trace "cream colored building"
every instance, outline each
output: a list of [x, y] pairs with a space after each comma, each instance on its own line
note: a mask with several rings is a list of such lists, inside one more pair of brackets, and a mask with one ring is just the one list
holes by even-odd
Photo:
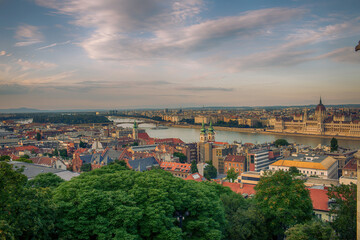
[[290, 167], [296, 167], [303, 175], [308, 176], [314, 176], [325, 179], [338, 179], [338, 164], [337, 160], [330, 156], [311, 156], [299, 154], [294, 156], [289, 157], [283, 160], [279, 160], [269, 166], [269, 169], [273, 171], [283, 170], [284, 171], [289, 171]]
[[315, 110], [315, 116], [311, 118], [308, 116], [307, 109], [305, 109], [302, 115], [295, 115], [292, 120], [277, 119], [274, 124], [274, 132], [294, 133], [311, 134], [317, 135], [344, 136], [349, 136], [360, 137], [360, 122], [351, 121], [351, 118], [346, 116], [342, 115], [327, 116], [325, 107], [322, 102], [320, 97], [320, 102], [317, 106]]

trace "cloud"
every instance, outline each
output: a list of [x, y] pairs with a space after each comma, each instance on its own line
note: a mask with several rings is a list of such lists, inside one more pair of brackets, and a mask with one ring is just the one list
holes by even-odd
[[15, 46], [19, 47], [32, 45], [37, 43], [41, 43], [43, 39], [43, 35], [42, 34], [39, 30], [38, 27], [26, 24], [25, 24], [18, 27], [15, 34], [15, 38], [19, 40], [19, 42], [15, 43]]
[[80, 44], [92, 59], [127, 61], [166, 58], [177, 58], [194, 52], [207, 50], [215, 47], [230, 39], [254, 37], [260, 34], [268, 34], [270, 28], [282, 23], [287, 23], [307, 12], [303, 9], [281, 8], [271, 8], [244, 12], [240, 15], [220, 18], [213, 20], [202, 20], [199, 15], [205, 7], [204, 1], [198, 0], [170, 1], [150, 0], [125, 0], [117, 1], [113, 0], [95, 1], [80, 0], [66, 1], [59, 1], [35, 0], [39, 5], [55, 9], [62, 14], [71, 15], [74, 19], [73, 24], [94, 29], [90, 36]]
[[96, 59], [124, 60], [135, 59], [178, 57], [186, 54], [190, 54], [197, 51], [208, 50], [215, 47], [228, 39], [253, 37], [262, 33], [266, 29], [279, 23], [283, 23], [290, 20], [295, 17], [301, 15], [304, 11], [300, 9], [292, 9], [277, 8], [273, 9], [268, 9], [245, 12], [242, 16], [227, 17], [215, 20], [210, 20], [184, 27], [167, 28], [156, 30], [151, 33], [151, 37], [132, 37], [126, 34], [122, 34], [115, 31], [111, 32], [107, 32], [102, 28], [98, 28], [89, 39], [85, 40], [81, 45], [88, 53], [91, 58]]
[[358, 53], [354, 51], [354, 47], [344, 47], [346, 48], [342, 48], [336, 49], [328, 53], [315, 57], [314, 60], [326, 59], [330, 59], [337, 62], [359, 63], [360, 63], [360, 60], [359, 53]]
[[360, 17], [349, 21], [337, 24], [329, 25], [315, 29], [298, 29], [293, 33], [289, 34], [286, 38], [286, 42], [274, 47], [270, 50], [259, 49], [262, 51], [239, 58], [232, 59], [221, 57], [209, 59], [207, 60], [211, 63], [215, 63], [222, 62], [225, 67], [234, 72], [240, 71], [276, 67], [285, 67], [292, 66], [306, 62], [328, 58], [340, 62], [358, 62], [359, 60], [354, 53], [354, 49], [344, 48], [338, 49], [326, 54], [318, 55], [319, 49], [322, 49], [323, 45], [319, 45], [316, 49], [310, 47], [318, 44], [322, 44], [327, 41], [335, 41], [339, 39], [353, 36], [360, 32]]
[[0, 56], [2, 56], [6, 55], [6, 51], [0, 51]]
[[55, 43], [45, 46], [38, 48], [37, 49], [37, 50], [41, 50], [54, 47], [56, 46], [65, 45], [70, 43], [70, 41], [64, 41], [66, 42]]
[[36, 69], [44, 69], [55, 68], [57, 65], [53, 63], [43, 62], [44, 61], [36, 62], [30, 62], [25, 60], [19, 59], [18, 58], [17, 64], [18, 64], [23, 67], [22, 68], [23, 70]]
[[230, 88], [214, 87], [185, 87], [183, 88], [178, 88], [178, 90], [191, 91], [222, 91], [227, 92], [235, 90], [233, 89], [235, 88]]

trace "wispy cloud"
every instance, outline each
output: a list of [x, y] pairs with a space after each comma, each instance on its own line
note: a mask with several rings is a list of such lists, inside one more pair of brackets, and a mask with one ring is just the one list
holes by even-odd
[[38, 48], [37, 49], [37, 50], [41, 50], [54, 47], [57, 46], [65, 45], [70, 43], [71, 42], [70, 40], [68, 41], [58, 43], [54, 43], [49, 45]]
[[56, 9], [60, 13], [70, 15], [74, 18], [73, 24], [81, 26], [94, 28], [92, 34], [80, 44], [92, 59], [127, 61], [166, 58], [178, 58], [186, 54], [191, 54], [198, 51], [208, 50], [217, 46], [230, 39], [252, 37], [266, 33], [274, 26], [291, 21], [304, 14], [307, 10], [291, 8], [271, 8], [244, 12], [236, 16], [223, 17], [215, 20], [201, 20], [200, 13], [205, 7], [202, 0], [191, 0], [179, 1], [171, 0], [167, 1], [149, 0], [145, 1], [135, 0], [123, 0], [119, 5], [117, 1], [99, 1], [95, 2], [83, 0], [65, 1], [55, 1], [36, 0], [39, 5]]
[[23, 67], [22, 68], [23, 70], [36, 69], [47, 69], [56, 67], [57, 65], [53, 63], [43, 62], [44, 61], [36, 62], [30, 62], [25, 60], [19, 59], [18, 58], [17, 64], [18, 64]]
[[20, 47], [32, 45], [37, 43], [41, 43], [43, 40], [43, 36], [38, 27], [26, 24], [25, 24], [18, 27], [15, 34], [15, 38], [19, 40], [16, 44], [15, 42], [15, 46]]
[[234, 91], [234, 88], [230, 88], [214, 87], [186, 87], [182, 88], [178, 88], [178, 90], [191, 91], [220, 91], [225, 92]]
[[5, 56], [6, 55], [6, 51], [0, 51], [0, 56]]

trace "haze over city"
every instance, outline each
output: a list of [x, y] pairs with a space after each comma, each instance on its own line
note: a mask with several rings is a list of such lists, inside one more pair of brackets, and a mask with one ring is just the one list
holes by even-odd
[[316, 104], [321, 94], [325, 104], [351, 104], [360, 103], [358, 91], [360, 87], [360, 54], [353, 49], [360, 39], [360, 2], [355, 0], [337, 1], [244, 1], [209, 1], [195, 0], [173, 1], [145, 0], [99, 1], [77, 0], [0, 0], [0, 108], [77, 109], [95, 109], [157, 107], [230, 106], [287, 105]]

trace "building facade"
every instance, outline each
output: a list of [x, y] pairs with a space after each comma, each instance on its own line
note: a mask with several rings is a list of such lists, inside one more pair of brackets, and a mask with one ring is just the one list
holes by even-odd
[[321, 97], [320, 101], [315, 110], [314, 116], [310, 117], [308, 115], [308, 110], [304, 109], [303, 113], [299, 116], [294, 116], [293, 119], [284, 119], [280, 118], [275, 121], [273, 131], [277, 132], [292, 133], [311, 134], [318, 135], [347, 136], [360, 137], [360, 121], [352, 121], [351, 117], [348, 117], [344, 115], [340, 116], [338, 115], [328, 116], [325, 107], [322, 103]]

